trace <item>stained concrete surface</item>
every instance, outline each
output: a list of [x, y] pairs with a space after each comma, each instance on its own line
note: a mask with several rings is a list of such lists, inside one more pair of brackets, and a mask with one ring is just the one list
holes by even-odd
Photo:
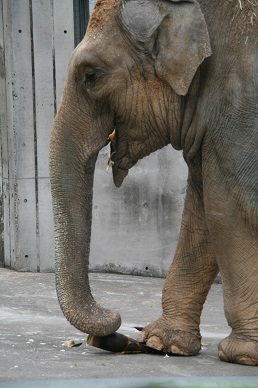
[[[0, 316], [0, 384], [5, 381], [55, 379], [87, 379], [97, 378], [96, 382], [108, 378], [132, 378], [145, 377], [152, 378], [188, 376], [246, 376], [258, 376], [258, 368], [224, 363], [217, 358], [217, 344], [230, 332], [223, 314], [222, 287], [218, 284], [213, 285], [204, 308], [201, 324], [203, 348], [200, 354], [194, 357], [172, 357], [140, 354], [130, 355], [122, 355], [114, 354], [90, 347], [85, 344], [86, 334], [80, 332], [68, 323], [62, 314], [57, 301], [53, 274], [18, 273], [5, 269], [0, 269], [0, 291], [1, 295]], [[138, 335], [133, 326], [142, 326], [158, 317], [161, 311], [161, 293], [164, 279], [105, 274], [90, 274], [93, 293], [98, 302], [107, 307], [112, 307], [118, 309], [122, 317], [122, 326], [119, 331], [134, 338]], [[62, 344], [69, 339], [83, 343], [80, 347], [68, 348]]]

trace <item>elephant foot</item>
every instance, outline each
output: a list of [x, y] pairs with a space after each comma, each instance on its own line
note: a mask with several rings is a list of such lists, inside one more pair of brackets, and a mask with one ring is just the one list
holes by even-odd
[[222, 361], [247, 365], [253, 366], [258, 365], [258, 342], [254, 340], [252, 341], [248, 336], [245, 340], [243, 337], [239, 337], [231, 333], [231, 334], [220, 343], [218, 349], [218, 353], [219, 357]]
[[160, 319], [148, 325], [143, 329], [138, 338], [138, 341], [145, 344], [147, 346], [162, 352], [173, 355], [188, 356], [192, 356], [198, 354], [201, 348], [201, 337], [199, 332], [194, 332], [189, 329], [189, 331], [185, 330], [180, 330], [173, 328], [173, 321], [161, 317]]

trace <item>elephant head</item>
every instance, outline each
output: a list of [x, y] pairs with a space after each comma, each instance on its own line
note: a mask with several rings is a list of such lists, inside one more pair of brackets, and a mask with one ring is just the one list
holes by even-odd
[[81, 331], [98, 336], [107, 335], [117, 330], [121, 322], [120, 316], [117, 312], [103, 308], [96, 303], [91, 293], [88, 276], [88, 270], [91, 230], [93, 181], [95, 164], [98, 153], [109, 142], [109, 138], [114, 129], [116, 136], [112, 135], [112, 160], [113, 176], [116, 186], [120, 186], [131, 167], [141, 158], [170, 143], [177, 149], [181, 148], [181, 130], [184, 114], [185, 98], [199, 66], [211, 53], [208, 33], [205, 21], [198, 2], [194, 0], [183, 1], [179, 0], [97, 0], [85, 37], [73, 52], [69, 65], [62, 101], [52, 129], [50, 149], [50, 171], [55, 225], [56, 281], [57, 293], [61, 308], [68, 321]]

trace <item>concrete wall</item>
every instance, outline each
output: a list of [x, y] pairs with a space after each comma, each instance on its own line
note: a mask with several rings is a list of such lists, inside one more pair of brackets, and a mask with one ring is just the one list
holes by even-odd
[[[0, 26], [0, 50], [2, 62], [0, 69], [1, 156], [2, 170], [0, 192], [3, 202], [2, 222], [4, 227], [3, 234], [4, 256], [5, 265], [18, 270], [41, 271], [52, 271], [54, 267], [54, 240], [48, 165], [48, 146], [50, 132], [56, 108], [60, 102], [67, 64], [73, 48], [73, 13], [72, 0], [0, 0], [0, 18], [3, 22]], [[98, 158], [94, 189], [93, 220], [90, 266], [92, 271], [102, 271], [165, 276], [176, 246], [186, 185], [186, 167], [180, 154], [169, 146], [141, 161], [131, 170], [122, 188], [118, 189], [113, 184], [111, 172], [106, 172], [105, 168], [109, 155], [109, 148], [104, 149]], [[92, 9], [94, 1], [90, 1], [90, 8]]]
[[113, 184], [111, 173], [105, 172], [105, 167], [109, 154], [108, 148], [101, 153], [97, 166], [97, 172], [94, 189], [93, 222], [93, 228], [91, 258], [91, 269], [108, 272], [131, 273], [152, 276], [165, 276], [172, 260], [172, 256], [176, 247], [186, 186], [187, 170], [181, 154], [173, 149], [170, 145], [140, 161], [130, 171], [121, 188], [117, 189]]
[[43, 271], [53, 270], [54, 264], [54, 246], [53, 223], [48, 164], [48, 153], [50, 132], [56, 110], [61, 98], [67, 65], [74, 44], [73, 27], [73, 9], [71, 0], [0, 0], [0, 10], [3, 22], [0, 26], [3, 39], [0, 43], [4, 56], [4, 64], [3, 97], [0, 102], [1, 118], [2, 176], [3, 197], [3, 223], [4, 227], [3, 236], [5, 265], [18, 270]]

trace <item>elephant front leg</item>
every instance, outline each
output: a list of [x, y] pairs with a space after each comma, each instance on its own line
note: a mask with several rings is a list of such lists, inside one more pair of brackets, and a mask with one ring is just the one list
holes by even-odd
[[201, 339], [199, 327], [201, 312], [209, 290], [218, 272], [218, 268], [213, 250], [211, 245], [209, 232], [207, 228], [202, 200], [189, 181], [183, 215], [179, 241], [173, 262], [168, 273], [163, 291], [162, 300], [163, 314], [158, 320], [145, 327], [138, 338], [140, 342], [146, 343], [150, 347], [172, 354], [183, 355], [189, 356], [197, 354], [201, 347]]

